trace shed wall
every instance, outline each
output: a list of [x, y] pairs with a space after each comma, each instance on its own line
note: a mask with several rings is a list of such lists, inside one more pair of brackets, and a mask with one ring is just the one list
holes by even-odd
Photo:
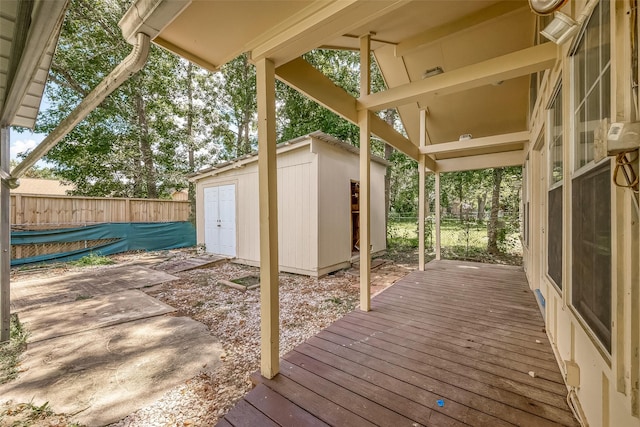
[[[344, 149], [323, 143], [314, 143], [313, 150], [318, 153], [319, 163], [319, 178], [320, 186], [318, 190], [319, 228], [320, 232], [318, 241], [319, 261], [321, 268], [326, 270], [339, 265], [346, 265], [351, 260], [351, 240], [350, 181], [359, 181], [359, 157], [354, 154], [345, 154]], [[384, 190], [384, 179], [386, 171], [386, 167], [377, 162], [371, 161], [371, 241], [373, 253], [380, 252], [386, 250], [386, 238]]]
[[[278, 177], [279, 261], [281, 270], [295, 273], [317, 275], [317, 248], [312, 244], [317, 238], [317, 193], [315, 155], [309, 151], [308, 144], [280, 154], [277, 159]], [[196, 212], [197, 236], [198, 244], [204, 244], [204, 220], [206, 213], [203, 208], [204, 188], [235, 183], [236, 189], [236, 201], [237, 261], [250, 265], [259, 265], [259, 203], [257, 162], [252, 162], [244, 166], [224, 172], [217, 176], [204, 178], [197, 182]]]

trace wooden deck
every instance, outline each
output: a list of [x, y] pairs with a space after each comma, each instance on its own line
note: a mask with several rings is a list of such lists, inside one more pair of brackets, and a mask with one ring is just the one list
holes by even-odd
[[413, 272], [374, 298], [371, 312], [353, 311], [282, 357], [280, 373], [271, 381], [255, 374], [258, 385], [219, 422], [218, 426], [417, 426], [421, 425], [436, 426], [578, 426], [566, 402], [567, 391], [545, 332], [539, 308], [520, 268], [448, 261], [429, 262], [425, 272]]

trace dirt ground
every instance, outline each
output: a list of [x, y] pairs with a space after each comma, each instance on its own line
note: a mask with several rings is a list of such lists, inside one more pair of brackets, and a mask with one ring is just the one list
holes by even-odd
[[[258, 274], [258, 269], [231, 263], [224, 263], [212, 267], [175, 273], [180, 279], [145, 289], [148, 294], [177, 309], [173, 316], [187, 316], [204, 324], [222, 343], [225, 352], [222, 357], [223, 363], [216, 371], [209, 373], [204, 372], [171, 390], [149, 407], [142, 408], [112, 426], [213, 426], [251, 387], [249, 376], [259, 368], [259, 289], [242, 291], [218, 283], [222, 280], [229, 280], [250, 274]], [[359, 291], [357, 269], [336, 272], [320, 279], [290, 274], [280, 274], [280, 290], [281, 354], [284, 354], [357, 306]], [[0, 426], [73, 426], [70, 414], [55, 414], [55, 408], [35, 407], [27, 402], [10, 402], [0, 404]], [[151, 268], [162, 270], [163, 266], [197, 254], [192, 250], [176, 250], [151, 253], [132, 253], [116, 255], [110, 258], [118, 264], [139, 263]], [[384, 289], [414, 268], [410, 257], [383, 262], [372, 272], [374, 291]], [[82, 269], [65, 264], [17, 270], [12, 272], [13, 277], [34, 279]], [[106, 267], [83, 267], [93, 269]]]

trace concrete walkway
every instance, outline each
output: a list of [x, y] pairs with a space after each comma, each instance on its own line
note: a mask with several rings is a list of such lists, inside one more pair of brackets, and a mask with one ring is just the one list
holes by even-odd
[[12, 307], [31, 334], [21, 365], [22, 371], [17, 379], [0, 387], [1, 401], [32, 402], [37, 406], [47, 402], [56, 412], [72, 414], [74, 421], [91, 426], [99, 426], [114, 422], [160, 398], [167, 391], [204, 370], [212, 370], [220, 363], [221, 345], [202, 324], [186, 317], [173, 317], [174, 309], [137, 289], [176, 280], [174, 276], [138, 265], [129, 265], [104, 268], [38, 280], [18, 280], [12, 283]]

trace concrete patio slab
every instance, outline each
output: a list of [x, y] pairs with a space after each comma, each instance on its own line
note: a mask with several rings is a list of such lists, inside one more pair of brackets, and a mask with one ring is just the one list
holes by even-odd
[[11, 312], [18, 312], [43, 306], [48, 304], [74, 301], [80, 299], [113, 293], [124, 290], [143, 288], [178, 279], [175, 276], [138, 265], [121, 266], [95, 269], [42, 279], [16, 280], [11, 284]]
[[58, 304], [51, 304], [31, 310], [25, 311], [20, 314], [20, 320], [30, 332], [29, 343], [33, 343], [43, 340], [64, 336], [80, 332], [174, 312], [174, 308], [138, 290], [126, 290], [111, 294], [99, 296]]
[[189, 318], [161, 316], [116, 325], [29, 344], [21, 366], [24, 371], [16, 381], [0, 386], [0, 397], [40, 405], [46, 402], [58, 412], [73, 414], [74, 421], [91, 426], [104, 425], [121, 419], [139, 408], [147, 405], [161, 397], [164, 392], [205, 370], [213, 370], [220, 362], [221, 346], [204, 325]]

